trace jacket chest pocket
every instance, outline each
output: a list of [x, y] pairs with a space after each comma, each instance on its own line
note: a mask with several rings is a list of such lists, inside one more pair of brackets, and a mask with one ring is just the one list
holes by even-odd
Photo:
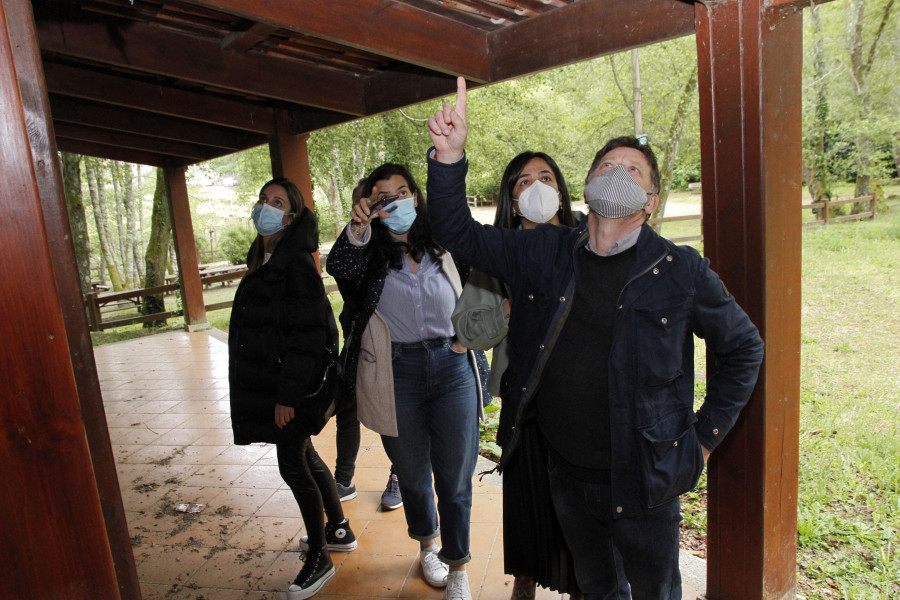
[[646, 306], [638, 306], [633, 309], [633, 329], [630, 334], [635, 345], [639, 371], [646, 374], [648, 385], [661, 385], [672, 381], [682, 373], [685, 344], [692, 344], [689, 334], [690, 299], [682, 298]]

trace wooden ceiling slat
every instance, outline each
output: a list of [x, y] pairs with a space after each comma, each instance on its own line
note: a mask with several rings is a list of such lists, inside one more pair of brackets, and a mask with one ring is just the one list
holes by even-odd
[[122, 78], [111, 72], [103, 73], [87, 69], [44, 61], [44, 72], [49, 92], [128, 107], [162, 114], [259, 133], [270, 134], [273, 128], [273, 118], [271, 109], [247, 102], [242, 102], [199, 92], [181, 90], [143, 81]]
[[328, 40], [376, 54], [453, 75], [463, 75], [475, 81], [486, 81], [489, 71], [486, 34], [482, 31], [400, 2], [385, 2], [381, 0], [357, 0], [353, 2], [323, 2], [319, 0], [294, 0], [290, 2], [259, 2], [252, 0], [195, 0], [194, 3], [273, 25], [299, 33]]
[[246, 52], [263, 41], [277, 29], [277, 27], [256, 23], [247, 30], [230, 34], [223, 40], [222, 46], [223, 50], [237, 52]]
[[142, 151], [126, 148], [106, 145], [74, 139], [70, 139], [57, 134], [57, 146], [60, 151], [106, 159], [156, 167], [186, 166], [192, 162], [167, 156], [159, 153]]
[[106, 104], [92, 102], [55, 94], [50, 94], [50, 102], [53, 119], [59, 122], [90, 126], [95, 125], [101, 128], [184, 142], [217, 148], [230, 152], [238, 151], [251, 146], [267, 143], [266, 135], [223, 128], [192, 121]]
[[55, 123], [54, 128], [57, 136], [69, 139], [162, 154], [167, 156], [178, 157], [188, 159], [192, 162], [202, 162], [229, 153], [219, 149], [182, 142], [180, 142], [126, 132], [120, 132], [87, 126], [68, 123]]
[[[490, 37], [491, 81], [498, 81], [632, 48], [692, 34], [695, 30], [695, 11], [692, 4], [670, 0], [645, 0], [641, 2], [585, 1], [572, 4], [493, 32]], [[553, 44], [547, 42], [548, 32], [556, 32]]]
[[503, 24], [492, 22], [491, 18], [487, 16], [468, 11], [462, 12], [453, 8], [451, 5], [443, 1], [438, 3], [433, 0], [405, 0], [407, 4], [417, 7], [437, 15], [440, 15], [462, 24], [478, 28], [486, 32], [493, 31], [503, 26]]
[[119, 29], [103, 23], [75, 22], [57, 23], [53, 28], [39, 21], [38, 34], [42, 51], [77, 57], [106, 65], [158, 74], [234, 91], [241, 91], [290, 102], [320, 107], [359, 116], [363, 114], [362, 83], [359, 78], [328, 69], [310, 67], [297, 62], [268, 57], [254, 53], [240, 54], [223, 52], [218, 42], [177, 33], [138, 23]]

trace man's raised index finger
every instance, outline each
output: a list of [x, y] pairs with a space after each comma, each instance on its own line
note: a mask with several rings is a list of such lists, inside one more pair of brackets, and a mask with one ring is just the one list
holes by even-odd
[[456, 111], [460, 116], [464, 117], [466, 116], [467, 98], [467, 90], [465, 78], [460, 75], [457, 80], [457, 96]]

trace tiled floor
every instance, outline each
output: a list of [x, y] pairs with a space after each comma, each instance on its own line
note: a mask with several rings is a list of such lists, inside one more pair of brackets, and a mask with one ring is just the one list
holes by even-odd
[[[233, 446], [229, 418], [226, 344], [207, 332], [163, 334], [97, 347], [95, 354], [141, 588], [145, 599], [190, 600], [281, 599], [300, 566], [297, 543], [304, 530], [297, 505], [278, 472], [273, 445]], [[364, 429], [355, 480], [360, 495], [342, 505], [359, 540], [359, 548], [351, 553], [333, 553], [338, 573], [316, 597], [329, 598], [441, 598], [443, 593], [422, 582], [416, 559], [418, 544], [407, 537], [403, 511], [381, 512], [378, 503], [388, 475], [388, 461], [377, 435]], [[474, 479], [469, 579], [474, 598], [508, 600], [512, 582], [503, 572], [500, 488]], [[313, 442], [327, 464], [334, 465], [334, 420]], [[177, 513], [174, 507], [180, 503], [202, 503], [206, 505], [200, 514]], [[560, 598], [554, 593], [539, 589], [538, 599]]]

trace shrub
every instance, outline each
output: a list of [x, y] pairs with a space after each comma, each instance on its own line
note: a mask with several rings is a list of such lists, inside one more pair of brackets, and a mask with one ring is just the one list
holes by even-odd
[[220, 247], [229, 262], [234, 265], [238, 265], [245, 262], [249, 249], [257, 234], [254, 229], [242, 224], [235, 224], [227, 227], [224, 231], [221, 237]]

